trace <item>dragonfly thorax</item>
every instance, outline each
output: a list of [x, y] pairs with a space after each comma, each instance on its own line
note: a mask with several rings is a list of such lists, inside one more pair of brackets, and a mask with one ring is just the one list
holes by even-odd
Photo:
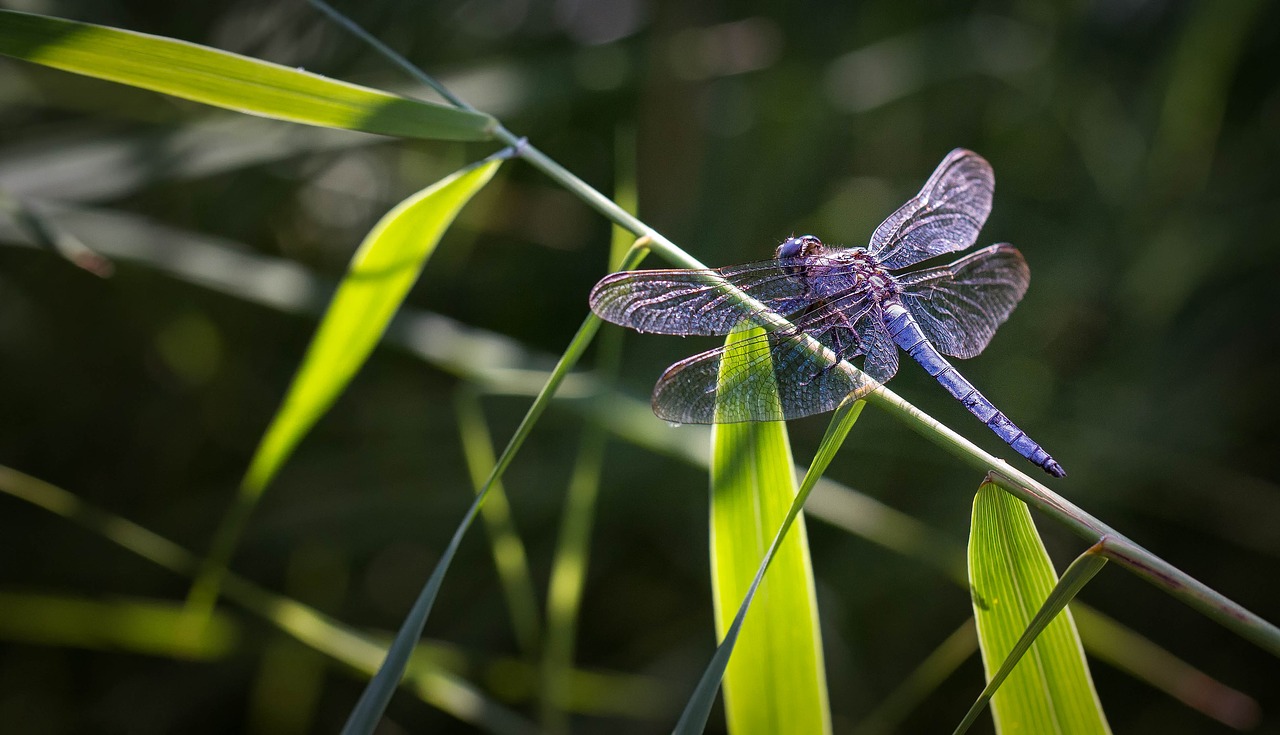
[[803, 280], [809, 293], [820, 298], [839, 298], [858, 293], [865, 294], [882, 303], [900, 294], [901, 288], [897, 280], [863, 247], [829, 249], [820, 242], [803, 263], [785, 266], [786, 272]]

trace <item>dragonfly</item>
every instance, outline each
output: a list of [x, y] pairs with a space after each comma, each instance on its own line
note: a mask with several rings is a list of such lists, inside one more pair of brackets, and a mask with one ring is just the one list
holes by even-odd
[[[972, 248], [991, 209], [995, 178], [989, 162], [971, 150], [955, 149], [944, 158], [917, 195], [884, 220], [874, 232], [867, 247], [829, 247], [813, 235], [793, 236], [780, 243], [773, 259], [714, 269], [666, 269], [616, 272], [602, 279], [590, 292], [590, 308], [603, 319], [641, 332], [677, 335], [724, 335], [743, 327], [763, 327], [763, 333], [689, 357], [669, 367], [655, 385], [652, 402], [655, 415], [674, 423], [723, 423], [793, 419], [833, 410], [850, 395], [862, 394], [895, 376], [901, 348], [970, 412], [1021, 455], [1057, 478], [1066, 476], [1062, 466], [986, 398], [943, 355], [965, 360], [981, 353], [1027, 291], [1030, 274], [1024, 257], [1006, 242], [979, 249], [948, 264], [916, 270], [907, 269], [932, 258]], [[841, 363], [861, 359], [858, 370], [841, 369]]]

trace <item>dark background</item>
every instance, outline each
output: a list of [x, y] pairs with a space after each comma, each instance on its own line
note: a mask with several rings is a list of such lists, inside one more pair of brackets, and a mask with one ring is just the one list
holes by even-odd
[[[875, 225], [915, 191], [950, 148], [981, 152], [997, 171], [996, 204], [979, 243], [1011, 241], [1025, 253], [1033, 275], [1030, 292], [984, 354], [960, 369], [1069, 470], [1054, 488], [1120, 531], [1270, 621], [1280, 620], [1276, 387], [1280, 205], [1280, 18], [1267, 2], [901, 3], [686, 4], [681, 2], [477, 0], [419, 3], [368, 1], [338, 7], [606, 194], [633, 149], [641, 217], [709, 265], [765, 258], [785, 236], [809, 231], [832, 243], [863, 245]], [[6, 231], [0, 254], [0, 460], [202, 553], [307, 344], [315, 321], [295, 310], [321, 303], [364, 233], [393, 203], [495, 146], [390, 140], [263, 121], [0, 59], [0, 190], [46, 212], [115, 260], [114, 277], [101, 280]], [[381, 348], [299, 449], [252, 518], [234, 569], [356, 626], [388, 631], [397, 625], [471, 498], [453, 406], [462, 380], [398, 348]], [[651, 677], [663, 694], [647, 718], [583, 717], [576, 732], [668, 730], [713, 648], [707, 564], [705, 471], [618, 440], [608, 448], [577, 654], [586, 668]], [[223, 656], [203, 662], [35, 640], [9, 621], [0, 648], [0, 721], [15, 732], [333, 731], [353, 704], [361, 683], [335, 665], [299, 686], [303, 703], [274, 723], [254, 707], [271, 679], [266, 653], [283, 640], [274, 629], [228, 605], [240, 642]], [[506, 336], [533, 352], [559, 354], [586, 314], [586, 292], [606, 270], [609, 224], [534, 170], [514, 161], [466, 211], [429, 264], [409, 304]], [[970, 612], [967, 595], [934, 570], [813, 519], [810, 525], [836, 732], [851, 732]], [[9, 2], [4, 5], [186, 39], [358, 82], [426, 94], [300, 3]], [[8, 497], [0, 499], [0, 593], [181, 601], [188, 583], [57, 517]], [[978, 476], [892, 418], [869, 408], [827, 474], [925, 522], [947, 543], [964, 544]], [[1262, 705], [1256, 732], [1280, 732], [1280, 662], [1123, 570], [1106, 568], [1082, 599]], [[571, 405], [557, 405], [546, 414], [505, 480], [542, 596], [583, 421]], [[478, 663], [517, 654], [483, 531], [465, 543], [426, 631]], [[1097, 690], [1116, 732], [1213, 733], [1231, 730], [1095, 658]], [[286, 310], [201, 284], [220, 265], [197, 245], [291, 261], [321, 280], [311, 291], [258, 267], [229, 277], [260, 297], [297, 295]], [[914, 365], [905, 363], [892, 389], [986, 448], [1015, 457]], [[620, 388], [641, 401], [664, 366], [711, 342], [628, 335]], [[949, 731], [981, 687], [981, 666], [971, 658], [915, 711], [901, 732]], [[393, 703], [387, 732], [472, 729], [403, 693]], [[496, 440], [505, 443], [530, 398], [489, 394], [480, 399]], [[797, 460], [806, 462], [826, 425], [821, 416], [791, 424]], [[1060, 569], [1084, 542], [1037, 518]], [[529, 702], [506, 694], [475, 665], [468, 676], [497, 699], [533, 717]]]

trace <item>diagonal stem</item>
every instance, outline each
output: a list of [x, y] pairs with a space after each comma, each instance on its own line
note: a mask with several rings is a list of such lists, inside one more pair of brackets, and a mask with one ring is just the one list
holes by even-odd
[[994, 483], [1057, 521], [1089, 542], [1096, 543], [1105, 540], [1101, 551], [1126, 569], [1275, 655], [1280, 657], [1280, 628], [1249, 611], [1141, 546], [1053, 491], [1018, 468], [996, 457], [886, 388], [881, 387], [868, 394], [866, 400], [888, 411], [916, 431], [975, 468], [988, 472]]

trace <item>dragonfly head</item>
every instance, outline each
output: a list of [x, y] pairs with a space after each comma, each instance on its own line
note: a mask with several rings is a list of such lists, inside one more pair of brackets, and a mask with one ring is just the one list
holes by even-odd
[[809, 234], [797, 237], [791, 237], [779, 245], [775, 253], [775, 258], [781, 259], [811, 256], [821, 254], [825, 249], [825, 245], [816, 237]]

